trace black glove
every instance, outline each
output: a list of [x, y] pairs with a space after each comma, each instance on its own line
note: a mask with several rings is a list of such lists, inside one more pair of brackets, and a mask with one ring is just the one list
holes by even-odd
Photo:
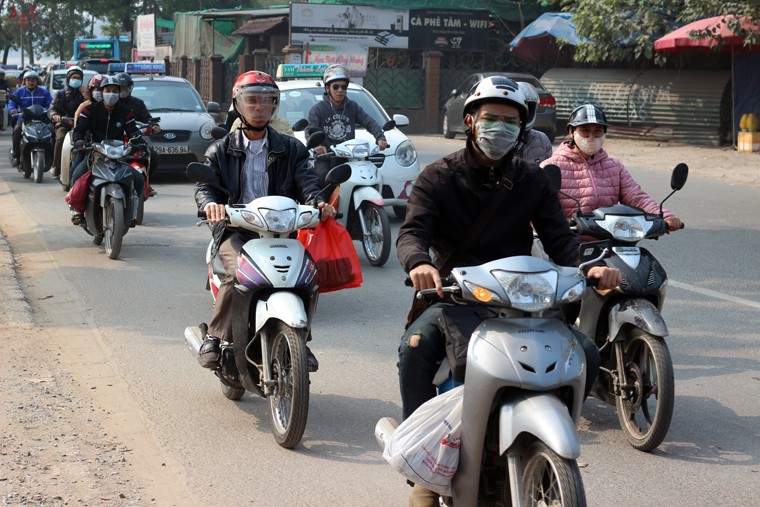
[[79, 140], [74, 143], [74, 149], [81, 152], [84, 148], [85, 147], [85, 143], [84, 140]]

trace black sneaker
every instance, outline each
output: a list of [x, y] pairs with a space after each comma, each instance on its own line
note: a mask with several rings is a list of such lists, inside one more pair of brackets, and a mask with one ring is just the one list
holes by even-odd
[[307, 357], [308, 371], [311, 372], [315, 372], [318, 370], [319, 366], [318, 360], [308, 346], [306, 348], [307, 353]]
[[15, 157], [13, 157], [11, 161], [11, 167], [15, 168], [19, 166], [20, 164], [19, 159]]
[[149, 186], [149, 188], [148, 193], [149, 197], [153, 197], [157, 195], [157, 191], [151, 186]]
[[219, 367], [220, 353], [221, 350], [220, 345], [220, 339], [209, 335], [206, 336], [198, 354], [198, 360], [202, 367], [212, 369], [216, 369]]

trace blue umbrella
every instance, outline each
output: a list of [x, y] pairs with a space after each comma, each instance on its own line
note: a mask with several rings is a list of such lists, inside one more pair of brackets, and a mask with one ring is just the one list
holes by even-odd
[[544, 13], [522, 30], [510, 43], [512, 55], [531, 64], [538, 65], [549, 63], [556, 63], [560, 58], [567, 59], [572, 56], [574, 49], [566, 45], [561, 50], [556, 39], [562, 39], [572, 46], [579, 44], [582, 40], [577, 36], [571, 13], [561, 12], [559, 13]]

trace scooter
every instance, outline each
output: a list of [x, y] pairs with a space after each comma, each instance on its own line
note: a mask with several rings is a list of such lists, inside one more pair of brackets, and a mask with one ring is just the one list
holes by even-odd
[[[227, 205], [226, 227], [256, 232], [259, 236], [245, 244], [237, 260], [237, 281], [234, 288], [240, 293], [236, 305], [233, 342], [221, 342], [221, 362], [215, 373], [221, 383], [222, 391], [226, 398], [237, 402], [247, 390], [269, 400], [269, 418], [275, 441], [284, 448], [293, 448], [299, 443], [304, 433], [308, 412], [309, 388], [310, 384], [306, 345], [311, 333], [311, 324], [318, 298], [316, 265], [301, 243], [289, 236], [300, 229], [316, 227], [320, 220], [319, 210], [309, 205], [300, 205], [293, 199], [281, 196], [264, 196], [244, 205]], [[226, 272], [219, 257], [212, 254], [213, 240], [207, 250], [208, 276], [207, 287], [215, 298]], [[190, 163], [186, 174], [193, 181], [210, 185], [219, 185], [213, 169], [203, 163]], [[197, 359], [207, 331], [206, 324], [186, 328], [184, 335], [188, 348]], [[350, 171], [346, 165], [331, 170], [327, 178], [328, 184], [335, 185], [347, 179]], [[206, 218], [201, 210], [199, 217]]]
[[[151, 161], [151, 151], [148, 145], [133, 146], [132, 151], [125, 160], [133, 168], [143, 174], [145, 182], [144, 187], [144, 193], [140, 196], [135, 220], [137, 225], [142, 225], [144, 214], [144, 205], [150, 194], [149, 169]], [[140, 122], [135, 123], [143, 136], [149, 136], [153, 134], [154, 128], [159, 124], [160, 118], [151, 118], [151, 121], [146, 123]]]
[[[576, 429], [581, 413], [585, 379], [585, 355], [574, 332], [558, 318], [551, 316], [563, 304], [579, 300], [589, 283], [582, 271], [583, 267], [599, 261], [608, 251], [597, 245], [582, 249], [583, 263], [577, 268], [561, 267], [541, 258], [520, 256], [501, 259], [478, 266], [454, 268], [443, 289], [449, 303], [491, 310], [492, 317], [482, 321], [471, 334], [467, 350], [464, 384], [459, 462], [452, 480], [452, 497], [443, 498], [445, 505], [459, 507], [484, 505], [543, 506], [547, 505], [584, 506], [586, 502], [582, 480], [576, 461], [581, 451]], [[393, 436], [395, 421], [385, 417], [377, 423], [376, 436], [383, 449]], [[436, 378], [436, 385], [453, 384], [446, 359]], [[417, 297], [434, 296], [435, 289], [420, 290]]]
[[[49, 170], [52, 164], [54, 142], [52, 122], [47, 118], [47, 110], [37, 103], [27, 108], [22, 108], [21, 113], [23, 120], [19, 149], [20, 153], [19, 160], [19, 170], [23, 173], [25, 178], [30, 178], [33, 173], [35, 183], [42, 183], [44, 173]], [[14, 159], [13, 146], [8, 152], [10, 160]], [[21, 117], [16, 120], [21, 122]]]
[[[381, 150], [376, 146], [370, 147], [370, 142], [354, 139], [330, 147], [327, 153], [315, 156], [314, 162], [318, 173], [322, 172], [319, 166], [324, 163], [328, 168], [346, 162], [351, 168], [351, 177], [336, 190], [330, 201], [342, 217], [338, 220], [348, 231], [352, 239], [361, 242], [366, 256], [371, 265], [379, 267], [386, 263], [390, 254], [391, 242], [390, 222], [382, 195], [382, 175], [380, 169], [368, 158]], [[392, 119], [383, 126], [384, 131], [392, 130], [396, 124]], [[295, 132], [302, 125], [297, 122], [293, 127]]]
[[102, 155], [103, 160], [92, 163], [83, 221], [81, 225], [86, 232], [94, 237], [93, 242], [96, 246], [104, 243], [105, 252], [110, 259], [117, 259], [120, 253], [124, 236], [136, 221], [136, 216], [139, 200], [138, 193], [134, 186], [134, 175], [131, 167], [124, 159], [133, 151], [133, 146], [121, 140], [105, 140], [84, 149], [89, 151], [93, 150]]
[[[674, 407], [674, 377], [672, 361], [664, 338], [668, 335], [668, 329], [661, 313], [667, 289], [667, 276], [663, 267], [649, 251], [635, 245], [643, 239], [657, 239], [669, 232], [662, 214], [651, 214], [634, 207], [619, 204], [584, 213], [579, 210], [572, 219], [572, 227], [580, 236], [612, 241], [612, 255], [604, 261], [608, 266], [620, 269], [624, 281], [612, 291], [588, 291], [582, 300], [577, 324], [579, 329], [595, 340], [602, 357], [602, 367], [590, 394], [616, 408], [620, 424], [630, 444], [638, 450], [649, 451], [657, 447], [664, 439], [669, 429]], [[661, 204], [684, 186], [688, 175], [688, 165], [681, 163], [674, 168], [671, 179], [671, 192]]]

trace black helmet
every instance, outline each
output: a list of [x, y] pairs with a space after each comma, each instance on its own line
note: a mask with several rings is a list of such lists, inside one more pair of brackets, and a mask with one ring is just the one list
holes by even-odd
[[122, 72], [115, 75], [116, 78], [120, 81], [121, 85], [121, 89], [122, 97], [125, 98], [130, 95], [134, 85], [134, 81], [130, 74]]
[[595, 124], [603, 126], [606, 133], [608, 125], [605, 113], [599, 108], [591, 104], [584, 104], [574, 109], [571, 113], [568, 120], [567, 127], [568, 129], [589, 124]]

